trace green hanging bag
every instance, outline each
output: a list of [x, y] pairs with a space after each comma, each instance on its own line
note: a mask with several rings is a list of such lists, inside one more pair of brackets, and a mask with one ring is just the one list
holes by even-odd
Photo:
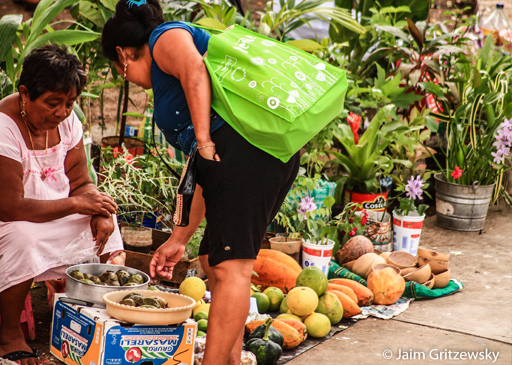
[[348, 86], [345, 71], [320, 60], [316, 57], [291, 46], [235, 25], [224, 31], [210, 30], [212, 35], [205, 58], [205, 63], [211, 77], [212, 91], [212, 107], [223, 119], [252, 144], [284, 162], [286, 162], [330, 122], [341, 113], [346, 92]]

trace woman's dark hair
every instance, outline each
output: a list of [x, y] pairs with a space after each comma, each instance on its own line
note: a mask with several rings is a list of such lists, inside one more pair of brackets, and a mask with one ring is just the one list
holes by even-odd
[[33, 101], [47, 91], [67, 93], [76, 88], [77, 96], [82, 92], [87, 80], [87, 77], [81, 63], [75, 55], [68, 53], [66, 47], [52, 44], [34, 49], [24, 60], [18, 88], [23, 85], [29, 90], [29, 98]]
[[121, 0], [117, 3], [115, 15], [107, 21], [102, 32], [102, 44], [103, 54], [112, 61], [119, 62], [119, 56], [115, 47], [133, 47], [138, 50], [148, 43], [150, 35], [156, 27], [165, 22], [162, 10], [157, 0], [146, 0], [147, 3], [139, 6], [132, 3], [129, 9], [127, 0]]

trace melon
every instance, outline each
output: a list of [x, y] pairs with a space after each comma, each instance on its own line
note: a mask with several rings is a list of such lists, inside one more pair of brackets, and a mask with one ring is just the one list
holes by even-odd
[[328, 280], [326, 276], [323, 271], [316, 267], [311, 266], [302, 270], [299, 274], [296, 280], [296, 287], [308, 287], [314, 290], [319, 297], [327, 290]]
[[308, 315], [314, 312], [318, 305], [318, 297], [315, 291], [308, 287], [294, 287], [288, 294], [286, 298], [286, 302], [290, 311], [294, 314], [298, 316], [303, 316]]
[[338, 324], [343, 317], [344, 309], [339, 299], [334, 293], [327, 292], [320, 296], [318, 301], [318, 305], [315, 312], [320, 313], [326, 315], [329, 319], [332, 325]]
[[331, 323], [329, 319], [326, 315], [319, 313], [313, 313], [307, 317], [304, 322], [306, 326], [307, 332], [309, 336], [317, 338], [321, 338], [326, 336], [330, 332], [331, 328]]

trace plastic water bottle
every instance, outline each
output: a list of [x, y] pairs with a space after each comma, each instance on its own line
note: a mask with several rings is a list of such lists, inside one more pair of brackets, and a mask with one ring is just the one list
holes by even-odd
[[502, 37], [504, 36], [508, 38], [511, 29], [503, 10], [505, 4], [497, 3], [496, 8], [482, 23], [480, 27], [483, 33], [484, 37], [492, 35], [495, 40], [496, 46], [499, 47], [503, 45]]

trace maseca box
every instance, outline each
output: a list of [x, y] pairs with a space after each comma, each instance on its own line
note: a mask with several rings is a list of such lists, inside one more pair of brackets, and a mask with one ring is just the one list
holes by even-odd
[[56, 295], [53, 316], [50, 349], [52, 354], [67, 364], [72, 365], [119, 365], [130, 364], [153, 365], [164, 365], [193, 364], [195, 334], [197, 330], [197, 322], [188, 320], [180, 325], [156, 326], [124, 323], [109, 316], [106, 309], [94, 307], [86, 307], [64, 303], [57, 299], [64, 295]]

